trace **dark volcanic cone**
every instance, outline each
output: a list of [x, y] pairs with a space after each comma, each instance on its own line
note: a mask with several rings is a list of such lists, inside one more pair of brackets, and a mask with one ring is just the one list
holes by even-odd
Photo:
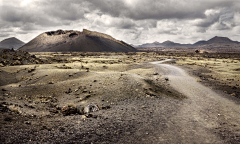
[[83, 32], [75, 31], [71, 30], [69, 31], [65, 31], [61, 30], [48, 32], [42, 34], [38, 36], [34, 39], [19, 49], [24, 51], [33, 52], [68, 52], [70, 51], [75, 52], [79, 51], [92, 52], [133, 52], [137, 51], [136, 49], [122, 41], [119, 41], [115, 39], [108, 35], [96, 32], [94, 32], [84, 29]]
[[4, 40], [0, 42], [0, 48], [10, 49], [14, 48], [12, 49], [17, 49], [23, 46], [25, 43], [14, 37], [9, 38], [5, 39]]

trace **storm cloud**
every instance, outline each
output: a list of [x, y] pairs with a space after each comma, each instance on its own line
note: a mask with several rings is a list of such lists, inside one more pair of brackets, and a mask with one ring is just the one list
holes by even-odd
[[16, 37], [25, 42], [28, 42], [39, 34], [46, 31], [61, 29], [68, 29], [81, 30], [84, 28], [95, 31], [106, 33], [116, 38], [132, 44], [139, 44], [156, 41], [162, 42], [166, 40], [169, 40], [181, 43], [192, 43], [204, 39], [208, 39], [216, 35], [229, 37], [234, 40], [238, 40], [239, 36], [240, 12], [240, 3], [234, 0], [227, 0], [229, 1], [219, 0], [208, 1], [202, 0], [117, 0], [10, 0], [0, 0], [0, 40], [10, 37]]

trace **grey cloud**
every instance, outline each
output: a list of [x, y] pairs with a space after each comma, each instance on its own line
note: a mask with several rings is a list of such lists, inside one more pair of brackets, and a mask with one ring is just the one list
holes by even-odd
[[93, 6], [94, 8], [99, 9], [103, 12], [111, 15], [115, 17], [126, 17], [131, 18], [136, 20], [147, 19], [171, 19], [175, 18], [180, 19], [188, 19], [203, 18], [205, 17], [204, 13], [207, 9], [211, 8], [215, 8], [232, 6], [234, 1], [224, 1], [220, 0], [210, 1], [197, 1], [181, 0], [175, 1], [177, 0], [153, 0], [143, 1], [137, 0], [133, 1], [129, 1], [130, 5], [126, 2], [119, 0], [109, 1], [111, 0], [105, 0], [99, 1], [93, 0], [89, 0], [89, 1]]
[[36, 25], [32, 23], [27, 23], [29, 24], [22, 25], [21, 28], [22, 30], [26, 31], [30, 31], [39, 29]]
[[15, 33], [19, 34], [28, 34], [28, 32], [26, 31], [22, 31], [18, 32]]
[[166, 34], [173, 35], [177, 35], [179, 33], [177, 31], [169, 30], [160, 30], [159, 29], [158, 34]]
[[138, 40], [141, 36], [142, 35], [142, 31], [136, 30], [128, 30], [124, 32], [123, 35], [126, 39], [126, 36], [128, 38], [133, 41], [134, 41]]
[[197, 26], [206, 28], [210, 26], [216, 22], [219, 21], [219, 17], [221, 16], [211, 16], [213, 17], [209, 17], [205, 19], [204, 19], [200, 22], [197, 24], [195, 25]]
[[9, 34], [1, 34], [0, 32], [0, 37], [9, 37], [11, 35]]
[[87, 2], [71, 0], [63, 1], [52, 0], [54, 1], [48, 1], [44, 3], [41, 4], [46, 6], [43, 6], [43, 12], [50, 16], [57, 18], [61, 20], [72, 20], [70, 21], [77, 20], [83, 18], [84, 18], [84, 13], [86, 13], [88, 12], [88, 8], [87, 7], [88, 3]]
[[[38, 34], [47, 30], [58, 28], [71, 29], [73, 28], [81, 30], [83, 28], [92, 28], [89, 30], [99, 30], [97, 31], [112, 33], [112, 37], [117, 36], [134, 43], [134, 41], [139, 42], [146, 41], [152, 36], [156, 39], [162, 34], [171, 36], [168, 37], [178, 37], [175, 35], [184, 35], [184, 33], [192, 33], [197, 35], [197, 37], [202, 34], [211, 31], [231, 30], [233, 28], [239, 26], [239, 18], [234, 14], [240, 11], [240, 5], [237, 1], [231, 0], [182, 0], [30, 0], [28, 4], [22, 7], [20, 0], [2, 0], [3, 4], [0, 8], [0, 28], [1, 38], [16, 34], [23, 37], [26, 41], [30, 37], [34, 37]], [[221, 12], [211, 15], [205, 15], [205, 12], [211, 9], [216, 9]], [[197, 24], [192, 22], [197, 19], [201, 19]], [[166, 19], [171, 25], [164, 23]], [[108, 19], [102, 19], [105, 15]], [[164, 24], [159, 25], [162, 21]], [[110, 20], [106, 24], [106, 20]], [[177, 30], [173, 28], [178, 27]], [[23, 35], [27, 33], [29, 35]]]
[[130, 29], [135, 27], [137, 25], [135, 23], [130, 21], [131, 20], [121, 20], [121, 21], [117, 26], [122, 29]]
[[205, 33], [207, 29], [208, 28], [202, 27], [198, 27], [196, 30], [196, 32]]
[[[199, 27], [199, 32], [204, 32], [209, 28], [212, 26], [214, 26], [215, 29], [219, 30], [223, 30], [230, 29], [230, 28], [235, 26], [236, 24], [233, 22], [232, 21], [234, 17], [234, 11], [230, 10], [225, 8], [226, 9], [219, 9], [218, 12], [212, 14], [206, 15], [206, 17], [205, 19], [201, 19], [201, 21], [194, 25]], [[229, 23], [229, 26], [226, 24], [225, 23], [225, 22]]]
[[[67, 23], [67, 21], [74, 21], [83, 18], [84, 13], [88, 11], [88, 10], [89, 9], [84, 7], [87, 6], [87, 2], [79, 1], [75, 0], [63, 1], [59, 1], [54, 0], [50, 1], [33, 1], [33, 3], [28, 7], [17, 7], [16, 5], [21, 5], [20, 4], [18, 0], [15, 5], [9, 5], [7, 4], [0, 7], [0, 17], [2, 21], [4, 21], [8, 22], [12, 24], [14, 23], [21, 22], [22, 24], [31, 23], [32, 23], [43, 26], [53, 26], [62, 25], [63, 23]], [[31, 7], [32, 4], [35, 7]]]
[[141, 31], [135, 32], [137, 31], [134, 31], [130, 33], [133, 34], [132, 40], [136, 40], [137, 39], [141, 36], [142, 32]]
[[230, 29], [227, 25], [222, 22], [219, 22], [219, 24], [218, 22], [214, 28], [217, 30], [226, 30]]

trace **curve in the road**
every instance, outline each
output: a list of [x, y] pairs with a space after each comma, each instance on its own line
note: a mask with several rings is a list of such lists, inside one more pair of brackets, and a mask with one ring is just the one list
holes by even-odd
[[182, 68], [172, 65], [163, 63], [172, 60], [168, 59], [163, 61], [152, 62], [150, 63], [159, 66], [162, 70], [161, 74], [164, 76], [169, 78], [169, 82], [170, 86], [181, 93], [187, 97], [181, 109], [176, 116], [171, 119], [172, 122], [177, 122], [176, 127], [178, 127], [181, 134], [186, 138], [184, 142], [210, 143], [214, 143], [223, 142], [218, 135], [213, 132], [213, 128], [214, 129], [222, 128], [221, 123], [226, 123], [228, 127], [231, 131], [233, 136], [237, 133], [239, 133], [240, 127], [240, 106], [234, 102], [218, 94], [211, 89], [205, 86], [200, 83], [194, 78], [188, 75]]

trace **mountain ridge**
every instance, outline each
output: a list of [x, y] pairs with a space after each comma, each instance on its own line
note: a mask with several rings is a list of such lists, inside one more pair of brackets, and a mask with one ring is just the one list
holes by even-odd
[[236, 41], [233, 41], [227, 37], [224, 37], [216, 36], [212, 38], [206, 41], [207, 40], [202, 40], [195, 42], [197, 43], [191, 44], [186, 44], [176, 43], [169, 40], [162, 42], [163, 43], [158, 42], [148, 43], [136, 46], [135, 46], [136, 48], [153, 47], [199, 47], [209, 45], [226, 44], [240, 44], [240, 42]]

